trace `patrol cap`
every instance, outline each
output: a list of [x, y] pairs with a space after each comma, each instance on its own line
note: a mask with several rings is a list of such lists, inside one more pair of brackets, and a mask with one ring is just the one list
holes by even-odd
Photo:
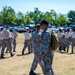
[[36, 29], [39, 30], [40, 28], [40, 23], [36, 24]]
[[10, 28], [9, 24], [8, 26], [7, 24], [6, 29]]
[[65, 30], [68, 32], [69, 32], [69, 29]]
[[1, 31], [5, 29], [3, 28], [1, 28]]
[[35, 25], [37, 26], [36, 27], [40, 26], [40, 23], [39, 23]]
[[73, 31], [75, 31], [75, 28], [73, 28]]
[[49, 25], [48, 21], [44, 20], [42, 20], [40, 24], [41, 26], [44, 25]]

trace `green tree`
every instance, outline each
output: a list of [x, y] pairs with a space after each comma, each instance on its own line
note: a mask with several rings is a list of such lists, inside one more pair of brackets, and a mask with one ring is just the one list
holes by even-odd
[[2, 8], [4, 9], [1, 11], [1, 14], [2, 22], [7, 25], [7, 24], [11, 25], [12, 24], [16, 25], [16, 24], [15, 20], [16, 22], [16, 17], [14, 9], [9, 6], [9, 7], [6, 6]]
[[24, 21], [25, 23], [24, 19], [25, 21], [24, 14], [21, 12], [19, 12], [16, 14], [17, 20], [16, 19], [17, 25], [24, 25]]
[[34, 15], [33, 20], [35, 24], [36, 25], [39, 21], [40, 23], [40, 17], [41, 11], [37, 8], [34, 9], [34, 13], [33, 17]]
[[55, 24], [58, 26], [62, 26], [68, 23], [69, 21], [68, 20], [64, 15], [60, 14], [59, 14], [58, 18], [55, 20]]
[[46, 12], [44, 15], [44, 19], [47, 20], [51, 25], [53, 21], [52, 16], [50, 12]]
[[71, 24], [75, 24], [75, 11], [71, 10], [70, 12], [69, 10], [68, 17]]

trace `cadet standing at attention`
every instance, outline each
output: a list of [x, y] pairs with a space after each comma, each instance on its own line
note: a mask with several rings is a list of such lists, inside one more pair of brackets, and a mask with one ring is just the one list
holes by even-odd
[[65, 46], [66, 48], [65, 43], [65, 35], [62, 29], [60, 29], [60, 31], [58, 33], [59, 45], [59, 49], [60, 51], [64, 50], [65, 52]]
[[67, 52], [69, 51], [69, 47], [71, 38], [71, 34], [69, 32], [69, 28], [65, 33], [65, 43], [66, 41]]
[[16, 52], [16, 39], [18, 35], [16, 31], [14, 30], [12, 30], [11, 33], [12, 40], [13, 46], [13, 52]]
[[70, 53], [74, 53], [75, 41], [75, 29], [73, 29], [73, 33], [71, 34], [72, 38], [72, 52]]
[[1, 28], [0, 33], [0, 49], [2, 46], [3, 35], [2, 35], [4, 30], [5, 29]]
[[15, 55], [12, 53], [12, 52], [11, 39], [11, 35], [9, 29], [10, 31], [10, 26], [6, 26], [6, 30], [3, 31], [3, 35], [2, 46], [1, 54], [1, 58], [4, 58], [3, 54], [4, 56], [4, 51], [7, 46], [8, 51], [9, 50], [11, 57]]
[[28, 28], [24, 35], [25, 37], [24, 46], [22, 51], [22, 55], [24, 55], [24, 52], [28, 46], [28, 54], [30, 54], [31, 49], [30, 45], [31, 33], [30, 35], [29, 30]]

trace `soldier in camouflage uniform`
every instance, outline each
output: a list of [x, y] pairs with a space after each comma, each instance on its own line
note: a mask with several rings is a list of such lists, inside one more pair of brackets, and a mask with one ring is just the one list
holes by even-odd
[[[50, 39], [51, 35], [47, 32], [46, 31], [46, 30], [48, 26], [48, 22], [44, 20], [41, 22], [41, 29], [38, 33], [37, 35], [36, 32], [34, 36], [33, 34], [33, 38], [34, 50], [34, 55], [36, 55], [36, 62], [37, 60], [40, 65], [42, 69], [44, 75], [54, 75], [53, 68], [52, 70], [52, 65], [53, 53], [50, 49], [51, 37]], [[30, 72], [30, 75], [37, 75], [32, 73], [34, 72]], [[35, 68], [35, 63], [34, 66]], [[34, 57], [35, 59], [35, 56]]]
[[16, 52], [16, 39], [18, 35], [16, 31], [14, 30], [11, 31], [12, 42], [14, 47], [13, 48], [13, 52]]
[[[34, 72], [37, 67], [38, 64], [36, 52], [34, 54], [34, 59], [32, 64], [31, 69], [32, 74], [37, 74]], [[34, 45], [35, 41], [34, 43], [33, 41], [35, 37], [37, 37], [38, 34], [40, 29], [40, 24], [37, 24], [36, 27], [37, 30], [32, 34], [32, 38], [31, 39], [32, 43], [32, 47], [34, 47], [35, 43]], [[36, 39], [37, 39], [38, 38], [36, 38]], [[35, 47], [35, 49], [36, 49], [36, 48]], [[33, 50], [33, 52], [34, 52], [34, 51]]]
[[74, 53], [75, 41], [75, 29], [73, 29], [73, 33], [71, 35], [71, 39], [72, 45], [72, 49], [71, 53]]
[[65, 35], [63, 31], [63, 30], [60, 29], [60, 33], [59, 31], [58, 33], [59, 45], [59, 49], [60, 51], [64, 50], [64, 52], [66, 47], [65, 40]]
[[71, 34], [69, 33], [69, 29], [67, 29], [67, 31], [65, 33], [65, 40], [67, 51], [68, 53], [69, 51], [69, 47], [71, 39]]
[[0, 50], [2, 46], [3, 35], [2, 34], [4, 30], [4, 28], [1, 28], [0, 33]]
[[12, 53], [11, 40], [11, 35], [9, 29], [10, 31], [10, 26], [8, 26], [7, 25], [6, 30], [3, 31], [2, 36], [3, 34], [2, 46], [1, 54], [1, 58], [4, 58], [3, 54], [4, 56], [4, 51], [7, 46], [8, 51], [9, 50], [11, 57], [15, 55]]
[[31, 52], [30, 41], [31, 43], [30, 39], [31, 41], [31, 34], [29, 32], [30, 30], [28, 28], [27, 30], [24, 34], [25, 37], [24, 46], [22, 50], [22, 55], [24, 55], [24, 52], [28, 46], [28, 54], [32, 53]]

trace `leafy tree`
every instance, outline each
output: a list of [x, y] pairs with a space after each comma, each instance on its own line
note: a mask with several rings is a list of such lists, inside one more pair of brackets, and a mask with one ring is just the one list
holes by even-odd
[[19, 12], [16, 14], [17, 20], [16, 19], [17, 25], [24, 25], [24, 16], [22, 12]]
[[71, 10], [70, 12], [69, 10], [68, 17], [71, 24], [75, 24], [75, 11]]
[[[52, 25], [56, 25], [56, 26], [60, 25], [61, 26], [65, 24], [69, 23], [68, 18], [67, 20], [67, 16], [66, 18], [63, 14], [58, 14], [53, 10], [52, 10], [49, 12], [45, 12], [45, 13], [40, 11], [38, 8], [35, 8], [33, 12], [28, 12], [25, 14], [21, 13], [23, 12], [19, 12], [16, 14], [14, 10], [14, 9], [9, 6], [10, 7], [5, 6], [4, 8], [3, 6], [3, 9], [0, 13], [0, 22], [2, 22], [7, 25], [7, 24], [12, 25], [10, 24], [18, 25], [22, 25], [31, 24], [35, 24], [36, 26], [37, 23], [43, 21], [41, 20], [46, 20]], [[71, 23], [73, 23], [74, 25], [75, 21], [75, 11], [70, 11], [68, 14], [69, 19]]]
[[37, 8], [35, 8], [34, 11], [34, 15], [32, 16], [34, 16], [33, 20], [35, 24], [36, 25], [39, 21], [40, 23], [40, 17], [41, 11]]
[[10, 7], [5, 6], [5, 8], [4, 6], [2, 12], [1, 10], [2, 18], [2, 22], [7, 25], [8, 24], [14, 24], [15, 26], [16, 22], [15, 23], [16, 19], [16, 18], [14, 9]]
[[63, 15], [61, 13], [58, 19], [58, 25], [61, 25], [62, 26], [68, 23], [69, 22], [68, 19]]
[[53, 21], [52, 16], [50, 12], [46, 12], [44, 15], [44, 19], [47, 20], [51, 25]]

